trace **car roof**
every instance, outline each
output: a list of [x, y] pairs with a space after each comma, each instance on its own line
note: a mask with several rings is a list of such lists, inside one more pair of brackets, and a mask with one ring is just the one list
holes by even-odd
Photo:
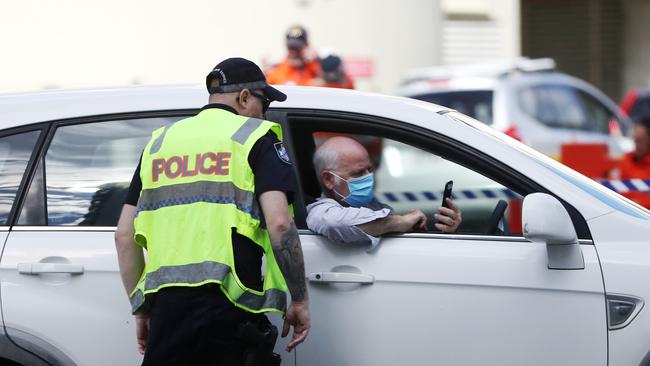
[[446, 80], [438, 80], [420, 81], [406, 85], [397, 90], [394, 94], [411, 97], [432, 93], [441, 93], [455, 91], [484, 90], [494, 90], [500, 85], [520, 86], [536, 84], [539, 85], [570, 85], [575, 86], [587, 91], [593, 95], [597, 95], [603, 100], [614, 110], [618, 110], [615, 104], [599, 90], [590, 84], [580, 79], [564, 73], [556, 71], [542, 71], [538, 72], [516, 72], [498, 76], [468, 77], [457, 77]]
[[494, 90], [499, 82], [498, 78], [484, 77], [460, 77], [447, 80], [424, 80], [408, 84], [394, 91], [394, 94], [404, 96], [413, 96], [434, 93], [438, 93], [475, 90]]
[[[170, 110], [187, 110], [198, 109], [207, 104], [208, 96], [204, 86], [196, 85], [175, 85], [171, 86], [137, 86], [96, 89], [64, 90], [51, 90], [25, 93], [0, 95], [0, 130], [34, 123], [80, 117], [133, 112]], [[271, 108], [307, 108], [345, 111], [363, 114], [377, 114], [398, 119], [407, 108], [411, 113], [419, 111], [426, 114], [435, 113], [448, 109], [433, 104], [405, 98], [340, 89], [311, 87], [279, 86], [277, 87], [289, 96], [286, 102], [272, 102]]]
[[494, 90], [501, 84], [554, 84], [575, 85], [594, 92], [595, 88], [580, 79], [571, 76], [557, 71], [540, 71], [538, 72], [515, 72], [502, 75], [484, 76], [459, 76], [443, 79], [422, 80], [406, 84], [395, 91], [395, 95], [409, 96], [409, 97], [431, 93], [439, 93], [457, 91], [482, 90]]
[[555, 70], [556, 66], [554, 60], [549, 58], [535, 59], [531, 59], [523, 57], [508, 59], [486, 60], [480, 62], [474, 63], [432, 66], [428, 67], [411, 69], [406, 74], [404, 78], [406, 83], [422, 80], [437, 80], [450, 79], [462, 77], [499, 77], [514, 73], [532, 73], [542, 71], [550, 71]]
[[[182, 86], [144, 86], [64, 91], [59, 90], [28, 93], [0, 95], [0, 129], [15, 127], [35, 123], [65, 119], [133, 112], [175, 110], [196, 110], [207, 103], [207, 94], [204, 86], [194, 85]], [[452, 110], [430, 103], [403, 97], [381, 95], [341, 89], [310, 87], [279, 86], [278, 88], [289, 96], [286, 102], [271, 104], [275, 109], [292, 108], [339, 111], [378, 116], [405, 122], [441, 133], [470, 145], [480, 143], [482, 149], [489, 150], [509, 164], [512, 159], [529, 161], [530, 157], [520, 154], [513, 154], [512, 142], [505, 144], [500, 140], [490, 136], [483, 131], [488, 127], [477, 121], [460, 121], [440, 116]], [[587, 218], [603, 213], [604, 204], [600, 203], [585, 213]], [[479, 135], [487, 137], [479, 140]]]

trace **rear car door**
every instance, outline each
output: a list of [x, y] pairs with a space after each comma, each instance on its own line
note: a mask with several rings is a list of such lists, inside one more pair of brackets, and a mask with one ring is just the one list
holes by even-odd
[[[4, 246], [9, 233], [11, 224], [16, 211], [18, 199], [22, 185], [28, 175], [30, 168], [33, 164], [34, 158], [43, 139], [47, 126], [32, 126], [4, 131], [0, 136], [0, 244]], [[3, 318], [3, 330], [0, 335], [0, 363], [4, 364], [13, 361], [40, 365], [44, 363], [23, 349], [16, 346], [16, 342], [8, 338], [5, 331], [11, 331], [11, 325]], [[4, 279], [0, 276], [0, 283], [4, 286]]]
[[17, 211], [17, 222], [6, 242], [0, 267], [3, 317], [8, 335], [27, 347], [39, 347], [49, 353], [60, 353], [59, 362], [65, 364], [88, 365], [117, 365], [138, 364], [141, 358], [136, 349], [135, 331], [128, 300], [120, 280], [114, 244], [114, 231], [123, 201], [141, 152], [152, 130], [182, 118], [176, 113], [154, 113], [146, 115], [120, 115], [54, 123], [43, 152], [38, 156], [34, 172], [21, 206]]
[[[552, 365], [607, 365], [607, 329], [603, 283], [597, 255], [583, 219], [575, 214], [586, 268], [579, 270], [549, 270], [546, 246], [527, 241], [516, 224], [520, 218], [518, 209], [522, 195], [543, 189], [485, 154], [463, 144], [399, 122], [355, 116], [327, 115], [310, 116], [289, 117], [290, 134], [301, 182], [304, 197], [320, 195], [306, 151], [313, 151], [316, 138], [324, 132], [372, 135], [383, 140], [379, 167], [376, 172], [377, 196], [400, 213], [410, 209], [419, 209], [430, 214], [440, 205], [440, 194], [446, 180], [454, 180], [454, 197], [466, 216], [459, 233], [451, 234], [429, 232], [394, 235], [384, 238], [377, 250], [368, 252], [368, 246], [334, 242], [307, 230], [301, 216], [306, 212], [297, 210], [309, 286], [312, 326], [309, 338], [297, 351], [297, 365], [392, 365], [403, 363], [414, 365]], [[488, 222], [493, 206], [501, 197], [511, 205], [505, 217], [515, 224], [501, 223], [502, 233], [486, 235], [484, 223]]]

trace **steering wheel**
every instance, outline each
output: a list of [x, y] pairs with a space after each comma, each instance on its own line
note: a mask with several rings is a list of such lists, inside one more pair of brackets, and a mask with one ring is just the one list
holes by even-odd
[[[497, 234], [499, 230], [498, 226], [504, 214], [507, 207], [508, 207], [508, 203], [504, 200], [499, 200], [490, 217], [488, 221], [487, 230], [486, 234], [493, 235]], [[503, 234], [506, 234], [507, 229], [505, 227]]]

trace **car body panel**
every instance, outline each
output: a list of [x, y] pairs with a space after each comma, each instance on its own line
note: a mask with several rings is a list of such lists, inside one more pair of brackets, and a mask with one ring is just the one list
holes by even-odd
[[[3, 317], [10, 337], [13, 329], [31, 334], [56, 347], [79, 365], [100, 365], [111, 359], [113, 364], [131, 364], [138, 358], [133, 319], [130, 315], [130, 307], [120, 280], [114, 241], [114, 232], [110, 229], [105, 231], [77, 230], [73, 228], [55, 231], [44, 231], [39, 228], [22, 228], [18, 231], [13, 231], [5, 246], [0, 268]], [[83, 274], [52, 273], [48, 274], [22, 274], [18, 272], [19, 264], [40, 263], [80, 264], [83, 268]], [[107, 334], [120, 334], [111, 337]]]
[[311, 281], [309, 286], [312, 321], [311, 341], [302, 344], [298, 357], [298, 365], [392, 365], [406, 361], [411, 364], [443, 364], [522, 365], [579, 364], [606, 365], [607, 332], [605, 306], [600, 269], [594, 246], [581, 245], [586, 265], [585, 271], [557, 271], [548, 269], [546, 248], [543, 244], [508, 240], [480, 241], [470, 237], [408, 234], [383, 239], [379, 248], [369, 255], [363, 247], [334, 243], [318, 235], [301, 235], [308, 277], [324, 272], [353, 273], [375, 276], [372, 284], [330, 283]]
[[[594, 236], [598, 238], [597, 245], [598, 253], [601, 263], [606, 293], [631, 295], [642, 299], [645, 303], [641, 311], [626, 328], [609, 331], [610, 355], [610, 365], [642, 364], [641, 361], [649, 351], [647, 342], [641, 345], [637, 340], [642, 339], [650, 339], [650, 315], [648, 311], [650, 299], [650, 287], [646, 284], [650, 276], [650, 226], [647, 220], [633, 219], [619, 212], [612, 213], [595, 218], [588, 222]], [[616, 224], [616, 229], [611, 228]]]

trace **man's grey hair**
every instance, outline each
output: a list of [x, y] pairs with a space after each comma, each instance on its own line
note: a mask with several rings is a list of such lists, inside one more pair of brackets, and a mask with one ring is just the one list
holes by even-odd
[[323, 145], [316, 149], [313, 158], [313, 164], [320, 183], [320, 173], [324, 170], [336, 170], [338, 167], [336, 163], [338, 156], [338, 152], [330, 146]]

